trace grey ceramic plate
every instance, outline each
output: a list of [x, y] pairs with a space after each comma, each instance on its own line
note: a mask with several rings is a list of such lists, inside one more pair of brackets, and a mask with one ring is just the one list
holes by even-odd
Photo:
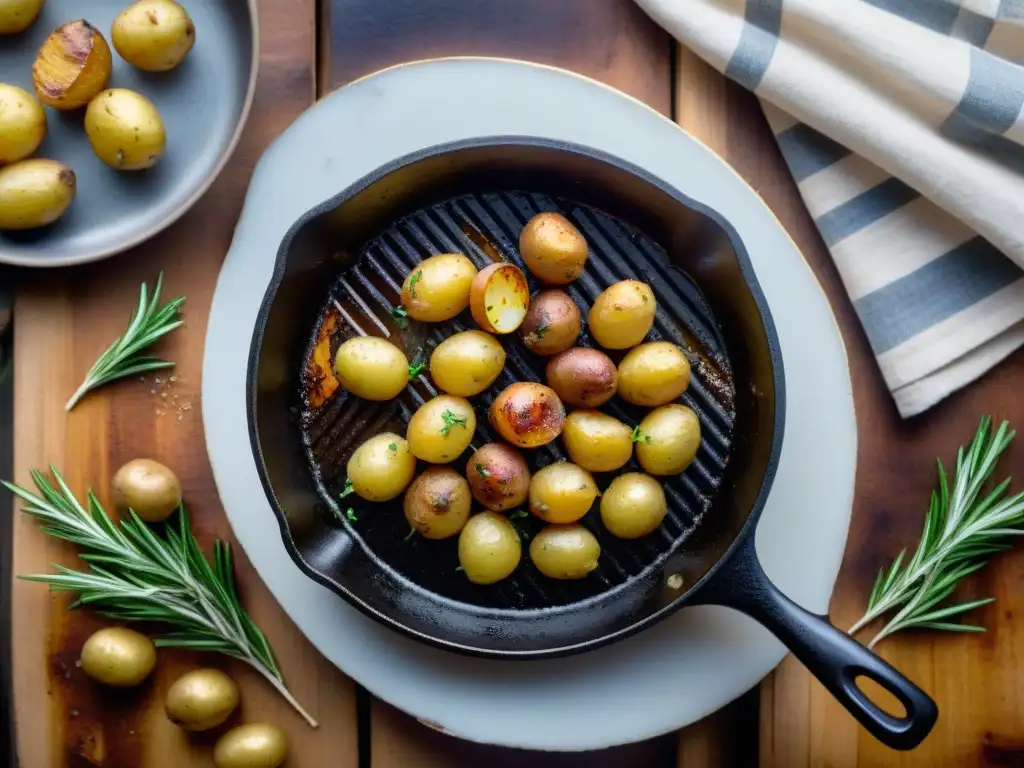
[[[77, 196], [66, 214], [52, 226], [27, 232], [0, 233], [0, 263], [34, 266], [62, 266], [96, 260], [130, 248], [169, 226], [195, 203], [220, 172], [237, 143], [252, 101], [258, 60], [255, 0], [181, 0], [196, 25], [196, 44], [181, 66], [168, 73], [145, 73], [130, 66], [112, 50], [113, 70], [107, 87], [122, 87], [140, 92], [156, 104], [164, 122], [167, 135], [166, 154], [152, 170], [135, 173], [118, 173], [95, 158], [83, 129], [84, 110], [60, 112], [47, 108], [48, 135], [34, 156], [59, 160], [73, 167], [77, 177]], [[46, 36], [62, 24], [82, 17], [102, 31], [110, 44], [109, 30], [116, 15], [133, 0], [47, 0], [37, 21], [21, 35], [0, 38], [0, 80], [33, 92], [31, 66]]]

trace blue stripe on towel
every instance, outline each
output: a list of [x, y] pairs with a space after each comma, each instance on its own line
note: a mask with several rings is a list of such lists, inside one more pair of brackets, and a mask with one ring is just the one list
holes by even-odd
[[959, 11], [959, 3], [954, 0], [865, 0], [870, 4], [882, 10], [890, 12], [907, 20], [941, 33], [946, 35], [950, 34]]
[[966, 8], [961, 8], [951, 35], [983, 49], [995, 25], [994, 19], [989, 16], [979, 14]]
[[830, 247], [897, 210], [920, 196], [918, 192], [896, 178], [892, 177], [822, 215], [816, 219], [816, 223], [826, 244]]
[[970, 70], [968, 82], [960, 101], [953, 112], [993, 133], [1002, 134], [1013, 126], [1024, 105], [1024, 69], [990, 53], [971, 47], [970, 52]]
[[799, 123], [776, 135], [776, 140], [794, 178], [798, 183], [812, 175], [851, 154], [849, 149], [803, 123]]
[[913, 272], [855, 301], [854, 305], [876, 355], [886, 352], [934, 325], [953, 316], [1024, 277], [1024, 272], [983, 238], [976, 237], [937, 258]]
[[745, 11], [745, 21], [738, 44], [725, 70], [725, 75], [752, 91], [757, 88], [767, 69], [775, 50], [778, 40], [782, 17], [782, 0], [747, 0]]
[[1024, 147], [1009, 139], [981, 128], [955, 110], [940, 127], [940, 133], [953, 140], [972, 147], [990, 156], [995, 162], [1024, 175]]

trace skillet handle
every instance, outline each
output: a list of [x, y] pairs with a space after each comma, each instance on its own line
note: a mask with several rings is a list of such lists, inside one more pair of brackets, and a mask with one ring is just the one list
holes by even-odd
[[[826, 616], [812, 614], [788, 598], [770, 581], [759, 563], [754, 546], [754, 536], [750, 535], [712, 578], [695, 593], [691, 602], [732, 607], [752, 617], [768, 629], [790, 649], [809, 670], [866, 729], [881, 742], [894, 749], [909, 750], [919, 745], [930, 732], [938, 717], [937, 705], [926, 693], [878, 656], [832, 625]], [[856, 685], [855, 678], [863, 675], [873, 680], [895, 696], [907, 710], [905, 717], [894, 717], [875, 705]]]

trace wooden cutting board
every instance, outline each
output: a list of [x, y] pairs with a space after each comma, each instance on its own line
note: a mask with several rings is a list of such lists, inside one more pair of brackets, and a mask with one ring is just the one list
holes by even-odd
[[[146, 245], [108, 261], [75, 269], [20, 274], [15, 311], [15, 479], [27, 485], [30, 469], [54, 463], [79, 495], [91, 486], [105, 503], [109, 498], [109, 477], [123, 461], [144, 455], [164, 462], [179, 474], [195, 528], [202, 543], [231, 536], [214, 488], [204, 444], [200, 413], [201, 364], [206, 320], [218, 270], [228, 247], [254, 162], [262, 151], [314, 98], [315, 5], [312, 0], [263, 0], [260, 5], [261, 65], [256, 104], [239, 149], [215, 186], [182, 220]], [[137, 690], [117, 694], [93, 684], [75, 665], [83, 640], [103, 622], [85, 612], [67, 613], [65, 597], [49, 595], [42, 584], [13, 583], [13, 680], [18, 746], [22, 768], [99, 765], [114, 768], [180, 768], [212, 765], [212, 735], [188, 737], [163, 715], [164, 690], [180, 673], [203, 663], [225, 668], [242, 686], [242, 704], [235, 721], [271, 720], [286, 729], [291, 741], [292, 765], [353, 767], [358, 764], [354, 685], [315, 651], [280, 610], [236, 546], [236, 567], [244, 602], [271, 639], [292, 692], [322, 723], [314, 732], [254, 672], [219, 657], [162, 650], [154, 677]], [[124, 330], [143, 280], [152, 283], [161, 269], [165, 272], [165, 296], [186, 295], [185, 325], [160, 345], [156, 353], [178, 362], [173, 383], [166, 376], [122, 381], [87, 398], [68, 416], [62, 406], [97, 356]], [[14, 573], [47, 571], [51, 561], [80, 566], [71, 549], [43, 535], [30, 518], [14, 515]]]

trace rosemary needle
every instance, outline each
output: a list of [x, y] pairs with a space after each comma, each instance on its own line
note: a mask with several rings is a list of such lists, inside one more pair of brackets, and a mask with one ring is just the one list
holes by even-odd
[[144, 282], [140, 288], [139, 304], [127, 329], [95, 362], [81, 385], [67, 402], [65, 410], [70, 411], [85, 394], [114, 380], [155, 370], [173, 367], [173, 362], [141, 354], [148, 347], [160, 338], [183, 324], [179, 311], [186, 298], [182, 297], [176, 298], [158, 307], [164, 273], [160, 272], [150, 299], [148, 295], [147, 286]]
[[87, 509], [76, 499], [57, 470], [50, 465], [56, 488], [37, 470], [30, 473], [40, 495], [5, 481], [2, 485], [25, 502], [23, 512], [43, 522], [43, 532], [76, 545], [89, 570], [83, 572], [56, 565], [54, 574], [22, 575], [18, 578], [49, 584], [51, 590], [73, 592], [77, 596], [69, 608], [88, 607], [114, 620], [164, 623], [175, 631], [154, 639], [155, 646], [219, 652], [245, 662], [261, 674], [314, 728], [317, 724], [288, 691], [267, 638], [247, 614], [236, 591], [230, 547], [225, 541], [214, 541], [212, 566], [192, 533], [184, 507], [179, 507], [176, 524], [167, 523], [151, 528], [133, 513], [116, 525], [90, 490], [87, 495]]

